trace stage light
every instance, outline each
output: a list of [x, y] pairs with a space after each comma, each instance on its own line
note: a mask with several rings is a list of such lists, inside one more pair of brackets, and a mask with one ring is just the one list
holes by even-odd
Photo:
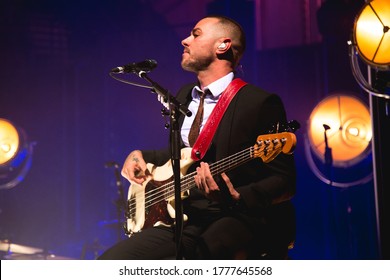
[[[358, 162], [367, 154], [372, 134], [370, 113], [367, 106], [361, 101], [352, 95], [340, 94], [334, 94], [324, 99], [315, 107], [310, 116], [308, 137], [309, 135], [310, 144], [316, 156], [325, 163], [325, 152], [327, 147], [332, 148], [332, 157], [334, 166], [339, 167], [345, 167], [350, 166]], [[325, 124], [328, 128], [323, 128]]]
[[[386, 94], [386, 90], [380, 90], [372, 86], [372, 73], [371, 69], [375, 70], [378, 77], [380, 72], [388, 72], [390, 68], [390, 4], [388, 0], [376, 0], [372, 1], [368, 1], [357, 16], [355, 20], [352, 32], [352, 40], [348, 41], [350, 53], [350, 58], [352, 73], [360, 86], [371, 95], [382, 98], [390, 99], [389, 94]], [[367, 65], [368, 69], [366, 74], [362, 74], [361, 65], [359, 58]]]
[[390, 19], [390, 4], [388, 0], [376, 0], [374, 1], [369, 1], [364, 7], [356, 19], [353, 33], [354, 37], [354, 42], [361, 57], [368, 63], [376, 67], [379, 67], [384, 69], [388, 69], [390, 64], [390, 35], [389, 31]]
[[14, 187], [22, 181], [30, 168], [31, 164], [33, 148], [34, 143], [27, 142], [27, 138], [25, 132], [20, 128], [14, 125], [11, 121], [0, 118], [0, 189], [8, 189]]
[[[383, 259], [390, 259], [390, 248], [389, 243], [390, 229], [388, 205], [390, 201], [390, 193], [388, 189], [390, 182], [390, 176], [386, 169], [390, 162], [388, 157], [389, 151], [387, 147], [390, 137], [389, 98], [390, 100], [390, 77], [389, 73], [390, 67], [390, 5], [389, 0], [367, 0], [361, 11], [356, 17], [352, 34], [352, 41], [349, 41], [350, 58], [352, 73], [361, 88], [369, 94], [370, 114], [372, 118], [373, 126], [372, 148], [373, 162], [373, 178], [375, 198], [375, 204], [379, 253]], [[361, 62], [365, 62], [367, 69], [366, 74], [363, 74], [360, 68]]]
[[3, 119], [0, 119], [0, 165], [4, 165], [5, 164], [14, 158], [19, 148], [19, 134], [16, 128], [12, 123], [7, 120]]
[[327, 184], [338, 187], [347, 187], [360, 184], [364, 184], [372, 179], [372, 174], [371, 170], [365, 174], [359, 174], [358, 178], [354, 175], [353, 167], [356, 166], [370, 155], [371, 149], [372, 130], [370, 114], [368, 107], [363, 101], [356, 97], [352, 93], [338, 92], [329, 95], [317, 104], [313, 110], [308, 121], [305, 153], [309, 166], [315, 175], [322, 181]]

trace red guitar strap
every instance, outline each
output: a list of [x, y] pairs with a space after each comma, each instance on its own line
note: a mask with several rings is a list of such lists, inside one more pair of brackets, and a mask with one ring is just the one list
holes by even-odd
[[230, 102], [238, 91], [247, 83], [238, 77], [231, 82], [222, 94], [220, 98], [208, 119], [200, 134], [197, 139], [192, 149], [191, 158], [195, 161], [202, 159], [207, 151], [210, 145], [216, 130]]

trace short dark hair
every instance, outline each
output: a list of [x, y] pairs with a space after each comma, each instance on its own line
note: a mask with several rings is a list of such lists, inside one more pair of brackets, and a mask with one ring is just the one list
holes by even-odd
[[219, 23], [226, 27], [232, 38], [238, 40], [233, 43], [232, 44], [232, 48], [233, 54], [235, 61], [236, 66], [244, 53], [246, 48], [246, 38], [244, 30], [240, 24], [235, 20], [226, 16], [220, 15], [209, 15], [205, 17], [208, 18], [215, 18], [219, 20]]

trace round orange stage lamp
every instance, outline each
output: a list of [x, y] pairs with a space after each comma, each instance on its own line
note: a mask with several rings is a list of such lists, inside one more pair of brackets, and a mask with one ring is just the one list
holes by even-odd
[[354, 24], [354, 28], [353, 32], [354, 42], [361, 57], [369, 64], [381, 68], [388, 69], [390, 64], [390, 2], [387, 0], [374, 0], [367, 3], [357, 17]]
[[340, 94], [334, 94], [324, 99], [315, 107], [310, 116], [308, 127], [308, 139], [313, 152], [319, 159], [325, 162], [325, 154], [327, 146], [332, 150], [333, 165], [336, 167], [345, 167], [353, 165], [362, 160], [370, 151], [369, 146], [372, 136], [372, 131], [370, 114], [367, 106], [361, 101], [352, 95]]
[[0, 165], [6, 164], [6, 163], [11, 161], [16, 155], [19, 149], [20, 138], [19, 135], [18, 131], [14, 125], [10, 122], [9, 121], [4, 119], [0, 119]]

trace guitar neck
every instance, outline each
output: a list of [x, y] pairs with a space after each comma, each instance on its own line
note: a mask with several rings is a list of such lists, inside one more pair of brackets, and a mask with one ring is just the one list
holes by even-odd
[[[259, 135], [255, 145], [234, 154], [214, 163], [210, 164], [210, 171], [212, 176], [215, 176], [231, 170], [255, 158], [260, 157], [265, 164], [271, 161], [280, 153], [290, 154], [292, 153], [296, 143], [296, 138], [294, 134], [289, 132], [283, 132], [277, 134]], [[196, 171], [195, 171], [185, 175], [181, 179], [181, 191], [184, 192], [189, 190], [195, 186], [194, 176], [196, 175]], [[174, 193], [174, 182], [170, 182], [169, 184], [163, 186], [165, 198], [173, 197]]]
[[[212, 176], [216, 176], [228, 171], [232, 170], [240, 165], [249, 161], [254, 158], [253, 151], [254, 147], [250, 147], [246, 149], [230, 156], [214, 163], [210, 164], [210, 171]], [[196, 175], [196, 170], [182, 177], [181, 182], [181, 191], [185, 191], [189, 190], [195, 186], [194, 176]]]

